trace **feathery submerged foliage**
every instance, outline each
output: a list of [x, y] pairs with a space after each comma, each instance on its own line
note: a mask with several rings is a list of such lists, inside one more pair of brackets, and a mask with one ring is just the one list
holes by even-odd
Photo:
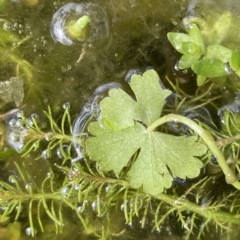
[[[216, 236], [224, 235], [226, 239], [232, 239], [240, 232], [234, 233], [240, 222], [240, 181], [240, 164], [239, 160], [240, 132], [239, 95], [233, 103], [219, 108], [219, 88], [226, 83], [230, 90], [240, 75], [239, 65], [240, 57], [239, 49], [223, 46], [222, 42], [226, 37], [232, 21], [232, 13], [228, 11], [222, 14], [213, 26], [205, 20], [193, 17], [184, 19], [185, 33], [173, 32], [167, 34], [172, 46], [183, 55], [180, 59], [178, 67], [185, 70], [191, 68], [197, 75], [197, 89], [194, 96], [190, 96], [179, 87], [177, 79], [169, 79], [168, 75], [164, 76], [173, 93], [159, 83], [160, 79], [154, 70], [149, 70], [142, 74], [132, 76], [128, 89], [112, 89], [105, 95], [89, 97], [90, 111], [79, 116], [84, 117], [76, 137], [72, 128], [77, 123], [73, 121], [70, 105], [66, 104], [60, 118], [49, 106], [41, 118], [36, 113], [27, 118], [20, 110], [14, 110], [1, 116], [6, 122], [6, 137], [9, 143], [18, 153], [8, 150], [0, 153], [2, 162], [9, 162], [11, 174], [2, 177], [0, 184], [0, 225], [16, 222], [15, 230], [20, 231], [19, 222], [25, 222], [28, 236], [35, 237], [43, 232], [64, 237], [64, 233], [73, 227], [82, 234], [82, 239], [131, 239], [130, 229], [145, 230], [150, 235], [157, 236], [160, 232], [161, 236], [174, 234], [186, 239], [208, 239], [209, 232]], [[16, 76], [25, 78], [30, 90], [38, 92], [34, 78], [32, 63], [19, 58], [18, 46], [26, 44], [31, 37], [16, 38], [15, 33], [7, 33], [1, 29], [0, 33], [7, 38], [0, 41], [0, 50], [16, 71]], [[221, 123], [211, 118], [206, 107], [211, 108], [213, 113], [220, 118]], [[92, 51], [84, 45], [77, 64], [82, 61], [86, 51]], [[151, 31], [142, 17], [140, 22]], [[121, 61], [124, 56], [120, 56], [116, 61]], [[61, 70], [63, 75], [68, 71]], [[11, 46], [16, 42], [16, 47]]]
[[[66, 223], [66, 212], [74, 215], [83, 232], [87, 235], [92, 234], [101, 239], [110, 239], [125, 234], [125, 226], [117, 233], [111, 227], [111, 218], [115, 215], [123, 215], [121, 221], [131, 226], [135, 224], [136, 218], [140, 223], [140, 228], [150, 226], [153, 232], [163, 231], [169, 222], [174, 218], [186, 239], [191, 239], [191, 235], [201, 239], [211, 228], [229, 234], [240, 222], [239, 202], [240, 198], [239, 191], [232, 189], [214, 194], [214, 188], [219, 187], [217, 183], [222, 174], [221, 164], [215, 166], [209, 161], [212, 153], [206, 154], [202, 160], [206, 167], [217, 168], [217, 173], [200, 176], [191, 181], [189, 185], [183, 187], [174, 183], [170, 188], [161, 192], [157, 190], [156, 194], [147, 188], [135, 188], [127, 176], [132, 163], [117, 173], [104, 171], [100, 163], [90, 160], [85, 150], [84, 158], [79, 162], [71, 162], [75, 154], [72, 144], [72, 124], [69, 104], [65, 109], [60, 122], [55, 121], [50, 108], [45, 113], [49, 123], [49, 129], [41, 129], [40, 120], [33, 116], [30, 121], [21, 113], [19, 118], [22, 122], [21, 131], [24, 137], [20, 140], [25, 144], [21, 151], [23, 158], [34, 152], [42, 151], [46, 154], [42, 154], [36, 159], [44, 158], [45, 177], [37, 180], [28, 172], [25, 162], [14, 162], [17, 173], [8, 177], [10, 184], [2, 181], [0, 192], [1, 196], [2, 220], [9, 216], [16, 220], [20, 219], [22, 214], [27, 212], [31, 235], [35, 236], [38, 231], [44, 231], [46, 216], [54, 223], [56, 233], [61, 233]], [[221, 133], [215, 132], [208, 126], [201, 123], [197, 124], [193, 122], [202, 131], [211, 131], [217, 140], [214, 144], [219, 147], [220, 152], [225, 152], [229, 147], [234, 159], [238, 159], [238, 135], [239, 123], [238, 116], [228, 111], [224, 111], [225, 130]], [[91, 225], [96, 217], [99, 221], [102, 228], [93, 230]], [[91, 139], [86, 125], [81, 135], [84, 140]], [[51, 153], [57, 149], [61, 157], [61, 163], [57, 162]], [[176, 114], [168, 120], [163, 119], [166, 115], [161, 118], [163, 122], [168, 121], [172, 122], [173, 118], [181, 121], [181, 116]], [[238, 172], [239, 164], [227, 163]], [[131, 161], [135, 163], [139, 153], [135, 153]], [[191, 134], [198, 135], [193, 126]], [[146, 77], [152, 70], [141, 78], [150, 79]], [[101, 117], [101, 124], [105, 121]], [[177, 136], [167, 134], [173, 138]], [[116, 127], [116, 123], [110, 126]]]

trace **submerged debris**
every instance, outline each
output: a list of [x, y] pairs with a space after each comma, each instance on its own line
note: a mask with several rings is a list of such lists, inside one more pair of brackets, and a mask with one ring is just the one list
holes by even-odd
[[6, 81], [0, 81], [0, 98], [6, 103], [14, 101], [17, 107], [20, 106], [21, 103], [23, 99], [24, 95], [23, 83], [23, 79], [22, 79], [18, 77], [11, 77], [10, 80]]

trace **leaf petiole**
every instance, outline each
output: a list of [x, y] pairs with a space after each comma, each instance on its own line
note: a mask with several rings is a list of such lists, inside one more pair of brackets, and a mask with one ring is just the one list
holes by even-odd
[[229, 167], [222, 153], [219, 149], [211, 133], [200, 126], [195, 122], [192, 120], [186, 117], [179, 115], [173, 114], [169, 114], [160, 118], [152, 123], [147, 129], [148, 133], [153, 131], [159, 126], [167, 122], [178, 122], [182, 123], [186, 125], [198, 134], [216, 158], [225, 176], [225, 179], [227, 183], [233, 185], [235, 188], [240, 189], [240, 182], [239, 182], [237, 177], [233, 170]]

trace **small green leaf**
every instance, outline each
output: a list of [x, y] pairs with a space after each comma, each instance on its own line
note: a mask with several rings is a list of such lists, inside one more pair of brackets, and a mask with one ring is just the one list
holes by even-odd
[[183, 54], [188, 54], [188, 50], [187, 53], [183, 46], [184, 43], [188, 43], [192, 41], [191, 40], [189, 36], [189, 35], [181, 33], [169, 32], [167, 35], [168, 38], [174, 48], [179, 52]]
[[232, 52], [231, 50], [220, 45], [211, 45], [207, 47], [207, 49], [206, 53], [205, 58], [212, 58], [217, 59], [223, 62], [224, 63], [230, 62], [229, 61], [229, 60], [232, 54]]
[[198, 75], [200, 75], [206, 77], [213, 77], [226, 76], [227, 74], [227, 72], [225, 70], [225, 64], [221, 61], [217, 59], [202, 59], [192, 65], [192, 70]]
[[180, 59], [178, 65], [179, 68], [181, 69], [185, 69], [191, 67], [194, 63], [198, 61], [200, 57], [200, 55], [183, 55]]
[[240, 71], [236, 71], [235, 73], [240, 77]]
[[191, 40], [192, 41], [198, 45], [201, 51], [201, 53], [202, 55], [205, 51], [205, 46], [203, 38], [201, 33], [197, 25], [195, 24], [191, 24], [190, 27], [189, 35]]
[[166, 99], [172, 92], [168, 90], [164, 90], [160, 87], [158, 74], [153, 70], [149, 70], [143, 74], [143, 76], [134, 74], [131, 79], [130, 85], [134, 92], [137, 102], [131, 97], [122, 90], [120, 89], [111, 89], [109, 92], [109, 97], [107, 97], [101, 101], [100, 106], [102, 110], [101, 116], [105, 124], [110, 128], [112, 128], [108, 123], [110, 122], [115, 129], [128, 127], [134, 125], [135, 121], [144, 121], [147, 125], [152, 122], [159, 118]]
[[231, 68], [235, 71], [239, 71], [240, 69], [240, 51], [235, 51], [231, 56], [229, 63]]
[[205, 76], [197, 75], [197, 86], [199, 86], [204, 85], [202, 84], [206, 81], [206, 77]]
[[197, 44], [193, 42], [183, 42], [182, 45], [182, 49], [184, 53], [184, 54], [189, 55], [201, 55], [201, 51]]
[[[86, 149], [87, 153], [92, 160], [99, 162], [103, 171], [113, 171], [118, 175], [125, 167], [130, 165], [130, 169], [127, 173], [127, 179], [131, 187], [136, 188], [141, 188], [144, 192], [156, 195], [163, 192], [165, 188], [170, 188], [173, 178], [178, 177], [185, 179], [186, 177], [193, 178], [199, 175], [200, 169], [203, 165], [197, 157], [203, 155], [207, 149], [205, 145], [197, 141], [197, 137], [193, 136], [175, 136], [155, 131], [148, 131], [147, 127], [149, 126], [160, 117], [165, 100], [171, 91], [161, 89], [159, 82], [159, 78], [154, 70], [149, 70], [142, 75], [144, 76], [133, 75], [130, 85], [136, 97], [136, 101], [130, 97], [123, 91], [119, 89], [109, 91], [109, 96], [101, 101], [101, 116], [99, 121], [91, 123], [88, 128], [91, 135], [86, 141]], [[135, 154], [138, 154], [134, 162], [131, 161]], [[106, 125], [110, 121], [110, 127]]]

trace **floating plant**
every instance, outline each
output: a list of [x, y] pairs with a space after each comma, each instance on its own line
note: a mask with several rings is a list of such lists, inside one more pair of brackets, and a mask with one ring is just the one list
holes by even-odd
[[65, 45], [72, 45], [76, 41], [85, 42], [83, 41], [93, 42], [97, 40], [107, 38], [109, 35], [109, 26], [107, 14], [103, 8], [97, 4], [91, 3], [68, 3], [60, 8], [54, 15], [52, 20], [50, 29], [52, 37], [55, 42], [59, 42]]

